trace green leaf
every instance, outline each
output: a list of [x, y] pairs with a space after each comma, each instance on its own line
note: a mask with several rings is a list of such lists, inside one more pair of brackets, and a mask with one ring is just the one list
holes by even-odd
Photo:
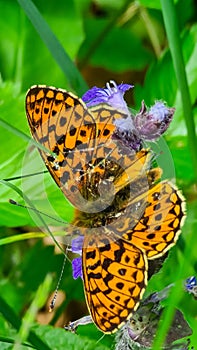
[[[118, 72], [122, 72], [131, 69], [139, 70], [144, 68], [151, 58], [151, 54], [143, 45], [139, 38], [128, 29], [121, 28], [117, 27], [112, 27], [110, 31], [103, 37], [101, 42], [99, 42], [97, 47], [94, 53], [90, 58], [90, 64], [97, 66], [102, 66], [107, 69], [111, 71]], [[92, 43], [96, 41], [100, 33], [104, 30], [107, 25], [107, 21], [102, 19], [103, 20], [88, 19], [85, 23], [86, 39], [81, 48], [79, 54], [79, 59], [83, 59], [86, 54], [86, 52]]]
[[[155, 9], [159, 9], [159, 10], [161, 9], [161, 5], [160, 1], [156, 0], [139, 0], [140, 5], [145, 7]], [[180, 0], [175, 0], [175, 4], [176, 3]]]
[[193, 169], [189, 151], [187, 142], [187, 138], [183, 136], [178, 136], [176, 137], [169, 137], [167, 140], [169, 148], [171, 152], [175, 167], [175, 174], [179, 184], [183, 186], [184, 186], [185, 183], [185, 190], [186, 188], [186, 183], [187, 185], [192, 181], [193, 177]]
[[72, 350], [85, 350], [83, 349], [90, 350], [108, 350], [111, 348], [101, 344], [100, 342], [96, 344], [96, 341], [91, 340], [86, 337], [82, 337], [79, 335], [73, 334], [62, 329], [54, 328], [47, 326], [41, 326], [43, 327], [35, 328], [35, 333], [41, 337], [41, 339], [45, 339], [50, 348], [54, 350], [63, 350], [67, 349]]
[[[64, 73], [70, 87], [76, 91], [81, 94], [88, 88], [85, 82], [69, 56], [62, 46], [57, 38], [52, 31], [50, 27], [45, 20], [34, 3], [30, 0], [18, 0], [18, 2], [23, 9], [29, 19], [32, 23], [34, 27], [50, 52], [52, 56], [59, 66]], [[67, 21], [65, 21], [65, 17], [63, 17], [63, 12], [64, 8], [59, 8], [60, 16], [60, 22], [59, 24], [61, 29], [61, 22], [63, 25], [63, 31], [62, 35], [66, 35], [67, 32], [72, 33], [72, 30], [70, 30], [71, 22], [71, 18], [70, 13], [72, 13], [72, 26], [73, 24], [73, 20], [78, 17], [73, 15], [75, 12], [72, 0], [66, 3], [65, 14], [67, 14]], [[40, 67], [45, 66], [46, 71], [45, 61], [43, 56], [43, 64], [40, 59], [41, 58], [39, 47], [33, 46], [37, 53], [36, 57], [39, 58], [39, 63]], [[33, 32], [27, 40], [27, 48], [26, 52], [31, 53], [32, 43]], [[72, 39], [72, 35], [69, 40], [70, 40], [70, 47], [72, 45], [72, 49], [69, 50], [73, 52], [72, 53], [76, 52], [76, 40]], [[83, 37], [81, 37], [79, 42], [79, 36], [77, 32], [75, 32], [75, 38], [79, 44]], [[80, 23], [77, 18], [74, 28], [77, 28], [76, 24]], [[29, 61], [31, 65], [32, 58], [29, 56]], [[55, 10], [57, 11], [57, 6], [55, 5]], [[46, 9], [45, 5], [43, 9]], [[75, 45], [72, 44], [75, 42]], [[53, 64], [50, 65], [53, 67]], [[56, 30], [58, 29], [56, 26]], [[31, 70], [32, 73], [32, 67]]]

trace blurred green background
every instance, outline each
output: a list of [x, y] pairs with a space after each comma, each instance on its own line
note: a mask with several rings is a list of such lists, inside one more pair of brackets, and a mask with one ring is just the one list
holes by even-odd
[[[37, 175], [21, 179], [21, 175], [36, 173], [45, 169], [36, 149], [30, 144], [28, 127], [24, 108], [25, 94], [30, 85], [43, 84], [64, 88], [80, 96], [90, 87], [95, 86], [103, 87], [110, 80], [114, 80], [118, 83], [134, 84], [134, 89], [126, 95], [128, 105], [135, 110], [139, 110], [142, 99], [149, 107], [157, 100], [162, 100], [176, 108], [175, 116], [165, 137], [157, 144], [152, 145], [159, 154], [167, 152], [169, 157], [163, 160], [164, 173], [168, 177], [175, 177], [187, 200], [187, 219], [183, 229], [183, 233], [176, 247], [172, 249], [161, 271], [151, 279], [146, 294], [159, 290], [174, 282], [176, 290], [176, 299], [170, 300], [168, 309], [172, 312], [174, 306], [181, 310], [193, 331], [190, 344], [197, 345], [197, 302], [184, 292], [183, 284], [186, 277], [196, 274], [197, 264], [197, 241], [195, 237], [197, 210], [196, 194], [197, 172], [197, 144], [195, 136], [195, 123], [197, 112], [197, 6], [194, 0], [165, 1], [151, 0], [126, 1], [98, 0], [38, 0], [0, 0], [0, 145], [1, 149], [0, 156], [1, 181], [0, 190], [0, 349], [24, 349], [28, 348], [45, 349], [110, 349], [114, 347], [114, 338], [107, 335], [97, 343], [102, 335], [93, 324], [78, 328], [79, 336], [66, 332], [62, 328], [65, 323], [87, 314], [81, 281], [72, 279], [71, 264], [67, 261], [60, 288], [61, 292], [55, 310], [52, 314], [48, 314], [49, 297], [56, 287], [63, 261], [63, 254], [55, 245], [49, 234], [41, 231], [48, 227], [56, 236], [64, 225], [44, 216], [41, 221], [39, 215], [9, 203], [10, 198], [22, 204], [33, 206], [45, 213], [66, 222], [70, 222], [73, 216], [73, 209], [48, 174]], [[187, 82], [183, 79], [186, 70]], [[15, 178], [11, 181], [2, 181]]]

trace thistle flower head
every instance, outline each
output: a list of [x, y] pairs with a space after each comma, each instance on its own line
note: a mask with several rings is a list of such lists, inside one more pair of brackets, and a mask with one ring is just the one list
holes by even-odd
[[142, 102], [140, 112], [136, 114], [136, 115], [134, 119], [134, 124], [136, 129], [139, 133], [142, 139], [149, 141], [155, 140], [159, 138], [167, 129], [169, 125], [172, 120], [175, 110], [174, 108], [168, 108], [163, 102], [159, 101], [158, 101], [149, 109], [148, 109], [145, 104], [143, 100]]

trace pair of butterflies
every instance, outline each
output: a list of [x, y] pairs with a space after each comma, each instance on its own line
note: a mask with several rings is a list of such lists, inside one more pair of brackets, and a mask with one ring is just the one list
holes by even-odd
[[147, 148], [136, 152], [124, 146], [124, 139], [122, 143], [112, 137], [115, 130], [115, 120], [128, 118], [127, 114], [117, 110], [106, 104], [102, 104], [88, 109], [82, 100], [67, 91], [44, 86], [34, 86], [27, 92], [26, 103], [26, 111], [32, 135], [36, 141], [42, 144], [49, 152], [39, 151], [50, 173], [67, 198], [76, 209], [75, 217], [70, 230], [84, 236], [82, 251], [82, 263], [84, 288], [87, 304], [94, 323], [103, 333], [111, 333], [116, 331], [125, 321], [129, 319], [137, 308], [147, 285], [148, 260], [159, 258], [176, 243], [185, 215], [185, 204], [184, 199], [179, 190], [169, 181], [158, 182], [161, 172], [159, 168], [151, 169], [151, 153]]

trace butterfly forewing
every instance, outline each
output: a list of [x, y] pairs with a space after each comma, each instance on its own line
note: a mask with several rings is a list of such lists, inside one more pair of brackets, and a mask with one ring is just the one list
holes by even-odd
[[[34, 86], [28, 91], [26, 99], [26, 110], [32, 134], [37, 141], [46, 147], [49, 151], [53, 152], [54, 156], [41, 151], [41, 154], [48, 168], [58, 185], [72, 201], [72, 190], [70, 194], [71, 186], [74, 186], [76, 178], [80, 176], [80, 169], [89, 161], [85, 159], [92, 157], [91, 153], [95, 146], [97, 129], [94, 119], [87, 109], [84, 103], [75, 96], [63, 90], [42, 86]], [[82, 145], [80, 151], [76, 148]]]

